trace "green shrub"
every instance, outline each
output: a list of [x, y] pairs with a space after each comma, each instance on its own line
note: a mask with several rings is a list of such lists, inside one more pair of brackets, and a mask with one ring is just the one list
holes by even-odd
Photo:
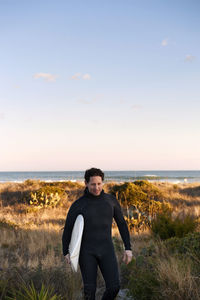
[[186, 254], [190, 256], [200, 263], [200, 232], [196, 232], [194, 233], [190, 233], [186, 235], [186, 236], [182, 238], [174, 237], [164, 241], [164, 244], [169, 251], [173, 254], [173, 253], [178, 254]]
[[5, 299], [9, 299], [9, 297], [13, 296], [12, 290], [9, 286], [9, 281], [4, 279], [5, 280], [1, 279], [0, 282], [0, 299], [4, 300]]
[[23, 184], [23, 185], [27, 187], [34, 186], [35, 184], [39, 184], [40, 182], [40, 180], [28, 179], [24, 181]]
[[157, 279], [156, 274], [154, 267], [154, 263], [151, 257], [146, 257], [140, 254], [137, 258], [127, 265], [123, 265], [121, 268], [121, 274], [123, 278], [122, 283], [125, 287], [129, 289], [129, 295], [134, 296], [132, 297], [136, 300], [141, 300], [160, 299], [159, 296], [159, 283]]
[[28, 195], [30, 205], [31, 205], [39, 209], [45, 207], [54, 207], [58, 205], [60, 201], [63, 194], [64, 194], [64, 190], [58, 187], [54, 186], [45, 186], [41, 188], [34, 192], [30, 192], [29, 197]]
[[140, 187], [141, 191], [147, 194], [148, 198], [150, 198], [158, 201], [162, 200], [163, 196], [163, 195], [161, 191], [161, 190], [151, 183], [149, 181], [145, 180], [136, 180], [138, 181], [134, 181], [134, 183], [135, 185]]
[[199, 295], [200, 253], [200, 233], [191, 233], [182, 238], [175, 237], [164, 241], [159, 241], [159, 243], [154, 240], [148, 247], [142, 248], [137, 255], [136, 260], [131, 261], [128, 265], [121, 264], [121, 283], [123, 288], [128, 288], [131, 296], [136, 300], [147, 300], [180, 299], [182, 300], [187, 299], [200, 299], [195, 296]]
[[157, 187], [147, 181], [135, 181], [135, 183], [127, 182], [121, 185], [116, 185], [112, 187], [111, 191], [120, 201], [122, 206], [125, 210], [125, 218], [130, 230], [134, 229], [134, 230], [138, 231], [143, 230], [147, 227], [149, 227], [152, 220], [158, 212], [169, 209], [169, 204], [157, 200], [161, 198], [161, 193]]
[[159, 236], [162, 240], [167, 239], [171, 237], [175, 236], [175, 234], [173, 226], [173, 221], [170, 213], [162, 213], [157, 215], [156, 219], [153, 220], [151, 226], [151, 231], [152, 231], [154, 235]]
[[196, 217], [193, 216], [188, 214], [189, 215], [182, 216], [184, 217], [179, 216], [174, 219], [175, 235], [175, 236], [179, 237], [183, 237], [187, 234], [195, 231], [198, 225]]
[[[61, 266], [48, 268], [49, 269], [42, 269], [41, 263], [35, 268], [19, 268], [17, 267], [11, 268], [6, 271], [0, 270], [0, 295], [0, 299], [5, 300], [25, 300], [22, 294], [26, 296], [28, 291], [29, 294], [44, 295], [44, 291], [48, 292], [48, 296], [46, 300], [56, 295], [57, 295], [55, 299], [69, 300], [73, 300], [78, 298], [82, 293], [82, 281], [80, 272], [75, 273], [66, 268], [65, 263]], [[1, 298], [2, 293], [5, 296]], [[26, 299], [32, 300], [31, 297]], [[43, 283], [43, 289], [41, 288]], [[11, 298], [6, 298], [8, 296]], [[35, 298], [39, 300], [40, 298]], [[41, 298], [43, 300], [46, 298]]]
[[178, 188], [178, 184], [173, 184], [173, 189], [178, 191], [179, 187]]
[[120, 199], [122, 206], [123, 204], [127, 205], [126, 204], [130, 206], [131, 205], [137, 205], [137, 203], [143, 201], [147, 200], [147, 195], [143, 192], [141, 191], [140, 187], [136, 186], [134, 183], [128, 182], [123, 183], [125, 184], [119, 185], [115, 185], [110, 192], [116, 195], [118, 199]]
[[190, 215], [180, 216], [180, 215], [175, 217], [174, 219], [172, 216], [172, 212], [173, 211], [170, 210], [163, 212], [157, 214], [156, 218], [152, 221], [151, 226], [151, 230], [153, 234], [164, 240], [168, 239], [172, 237], [179, 237], [179, 238], [183, 237], [187, 234], [195, 231], [198, 225], [197, 220], [196, 218]]
[[78, 182], [68, 181], [55, 181], [53, 182], [41, 182], [41, 187], [47, 187], [45, 186], [51, 187], [55, 187], [60, 188], [66, 190], [77, 189], [81, 189], [83, 188], [83, 184]]
[[44, 288], [46, 287], [42, 284], [41, 289], [38, 293], [32, 281], [31, 284], [27, 286], [24, 284], [22, 285], [22, 289], [18, 291], [16, 291], [14, 296], [8, 297], [6, 298], [9, 300], [57, 300], [61, 299], [60, 297], [54, 294], [53, 296], [53, 290], [48, 288]]

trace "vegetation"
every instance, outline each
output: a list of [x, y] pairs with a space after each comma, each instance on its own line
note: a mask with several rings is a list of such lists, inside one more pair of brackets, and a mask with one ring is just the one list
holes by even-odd
[[[131, 229], [131, 241], [135, 258], [128, 266], [122, 262], [123, 244], [116, 226], [113, 227], [113, 240], [120, 268], [122, 288], [128, 288], [130, 294], [135, 300], [149, 299], [200, 300], [200, 243], [199, 220], [200, 189], [198, 184], [183, 184], [175, 185], [167, 183], [150, 183], [146, 181], [136, 181], [131, 183], [117, 184], [105, 184], [105, 190], [114, 193], [122, 205], [125, 217]], [[82, 194], [85, 185], [78, 183], [61, 182], [46, 183], [38, 181], [30, 180], [23, 183], [10, 183], [0, 184], [0, 227], [1, 231], [0, 240], [0, 299], [16, 299], [75, 300], [82, 299], [82, 282], [80, 272], [72, 273], [70, 266], [66, 265], [62, 255], [61, 238], [67, 211], [73, 201]], [[104, 281], [98, 269], [97, 286], [104, 287]]]
[[199, 284], [200, 278], [199, 273], [200, 275], [200, 233], [192, 233], [194, 234], [189, 234], [182, 238], [172, 238], [163, 242], [149, 239], [141, 249], [137, 252], [136, 257], [128, 266], [124, 265], [121, 266], [122, 281], [123, 285], [129, 288], [129, 293], [133, 296], [135, 300], [150, 299], [165, 299], [196, 300], [200, 299], [200, 289]]
[[33, 283], [32, 281], [31, 284], [27, 286], [24, 283], [21, 287], [21, 290], [14, 290], [14, 289], [10, 292], [14, 295], [5, 297], [9, 300], [58, 300], [61, 298], [55, 294], [53, 294], [53, 290], [48, 289], [50, 288], [45, 288], [45, 287], [42, 283], [41, 290], [38, 292], [37, 292]]
[[56, 207], [60, 202], [61, 198], [64, 193], [64, 190], [58, 187], [52, 186], [47, 186], [43, 187], [34, 192], [30, 192], [27, 196], [31, 199], [29, 201], [30, 205], [31, 205], [38, 208], [39, 209], [45, 207]]
[[151, 227], [152, 232], [157, 236], [164, 240], [173, 237], [183, 237], [187, 234], [195, 231], [198, 225], [197, 217], [195, 217], [192, 215], [187, 214], [187, 215], [181, 214], [174, 217], [172, 216], [172, 212], [173, 211], [169, 210], [160, 213], [156, 215], [155, 219], [152, 220]]
[[126, 215], [125, 218], [130, 229], [138, 232], [142, 230], [142, 231], [149, 227], [151, 223], [151, 221], [155, 218], [157, 214], [170, 209], [170, 205], [162, 200], [162, 193], [157, 187], [150, 183], [146, 181], [135, 181], [134, 183], [128, 182], [121, 185], [116, 185], [112, 187], [111, 191], [120, 201], [123, 208], [124, 206]]

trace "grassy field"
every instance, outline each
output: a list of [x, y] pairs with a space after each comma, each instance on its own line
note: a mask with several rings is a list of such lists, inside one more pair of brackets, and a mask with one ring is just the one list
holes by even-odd
[[[84, 188], [83, 184], [67, 182], [47, 184], [43, 182], [29, 180], [22, 183], [0, 183], [0, 227], [1, 231], [0, 240], [0, 270], [1, 278], [0, 283], [1, 299], [23, 299], [22, 295], [27, 294], [27, 289], [32, 289], [29, 285], [33, 283], [35, 291], [40, 292], [43, 283], [49, 295], [46, 299], [51, 299], [51, 295], [57, 295], [55, 299], [71, 300], [81, 299], [82, 283], [80, 272], [74, 274], [64, 260], [61, 247], [61, 240], [65, 219], [71, 203], [81, 195]], [[122, 288], [128, 288], [134, 299], [186, 299], [200, 299], [200, 251], [198, 242], [200, 238], [198, 225], [194, 233], [181, 239], [176, 237], [163, 241], [153, 236], [151, 230], [147, 228], [140, 232], [131, 232], [131, 241], [135, 258], [127, 267], [122, 261], [123, 247], [117, 227], [113, 225], [113, 240], [119, 264]], [[163, 201], [169, 203], [173, 211], [173, 215], [188, 214], [198, 217], [200, 210], [200, 183], [188, 184], [153, 183], [161, 192]], [[42, 207], [29, 204], [36, 191], [48, 188], [58, 193], [59, 201], [54, 206], [51, 198], [46, 206]], [[100, 290], [105, 285], [100, 272], [98, 273], [98, 286]], [[104, 186], [106, 191], [110, 191], [115, 184], [111, 183]], [[183, 245], [189, 245], [185, 249]]]

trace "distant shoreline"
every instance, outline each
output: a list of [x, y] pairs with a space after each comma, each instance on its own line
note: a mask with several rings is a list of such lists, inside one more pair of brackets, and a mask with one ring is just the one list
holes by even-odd
[[[149, 170], [147, 171], [105, 171], [105, 182], [132, 182], [138, 180], [147, 180], [150, 182], [170, 182], [174, 184], [185, 183], [200, 182], [200, 171], [195, 170], [179, 171], [171, 171], [167, 170], [163, 171]], [[76, 182], [84, 182], [84, 171], [54, 171], [50, 172], [48, 171], [38, 172], [0, 172], [0, 183], [9, 182], [21, 183], [27, 180], [38, 180], [46, 182], [63, 182], [67, 181]]]
[[[84, 180], [49, 180], [31, 179], [25, 179], [27, 180], [17, 181], [0, 181], [0, 185], [13, 184], [23, 184], [29, 181], [31, 181], [41, 183], [47, 183], [45, 184], [52, 183], [65, 183], [69, 182], [84, 185]], [[188, 185], [200, 185], [200, 180], [198, 181], [189, 182], [185, 181], [180, 182], [180, 181], [161, 180], [151, 180], [145, 179], [149, 182], [153, 184], [170, 184], [174, 185], [174, 184], [187, 186]], [[105, 179], [104, 184], [122, 184], [126, 182], [130, 182], [135, 183], [133, 182], [138, 180], [138, 179], [136, 180], [119, 181], [111, 180], [106, 180]], [[143, 178], [142, 180], [144, 180]]]

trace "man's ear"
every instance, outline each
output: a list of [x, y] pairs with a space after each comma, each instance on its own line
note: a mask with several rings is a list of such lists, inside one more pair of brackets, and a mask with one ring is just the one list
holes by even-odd
[[87, 181], [85, 179], [85, 186], [87, 186]]

